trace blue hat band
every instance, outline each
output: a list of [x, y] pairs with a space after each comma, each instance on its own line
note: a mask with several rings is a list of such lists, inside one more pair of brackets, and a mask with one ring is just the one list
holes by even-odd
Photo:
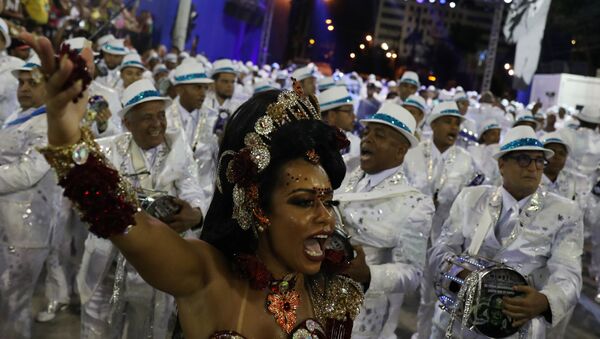
[[176, 82], [180, 82], [197, 79], [206, 79], [209, 77], [204, 73], [191, 73], [193, 74], [188, 74], [179, 76], [175, 76], [175, 78], [174, 78]]
[[508, 143], [500, 147], [501, 152], [502, 151], [509, 151], [522, 147], [529, 146], [533, 146], [543, 148], [543, 144], [538, 140], [534, 138], [521, 138]]
[[122, 63], [121, 67], [134, 66], [139, 66], [143, 68], [145, 68], [145, 67], [141, 62], [132, 60], [131, 61], [127, 61], [123, 63]]
[[230, 73], [237, 73], [235, 69], [231, 67], [220, 67], [222, 68], [218, 68], [213, 71], [214, 74], [221, 73], [229, 72]]
[[419, 86], [419, 82], [413, 79], [407, 78], [403, 79], [401, 79], [400, 83], [408, 83], [414, 85], [418, 87]]
[[461, 115], [459, 111], [455, 109], [444, 109], [446, 110], [443, 110], [438, 114], [443, 115]]
[[564, 144], [566, 143], [562, 140], [558, 138], [549, 138], [544, 140], [544, 144], [553, 143], [559, 143]]
[[375, 120], [380, 120], [391, 124], [407, 132], [412, 135], [413, 133], [409, 127], [399, 120], [387, 114], [383, 113], [377, 113], [370, 119]]
[[352, 98], [351, 96], [347, 96], [345, 97], [324, 103], [320, 105], [322, 109], [326, 109], [327, 106], [329, 106], [337, 104], [343, 104], [352, 102]]
[[41, 66], [35, 63], [26, 63], [26, 64], [21, 67], [24, 68], [34, 68], [41, 67]]
[[483, 129], [484, 132], [491, 129], [501, 129], [501, 127], [497, 124], [490, 124], [486, 126]]
[[533, 116], [525, 116], [518, 118], [517, 122], [518, 121], [526, 121], [537, 122]]
[[420, 109], [424, 112], [426, 111], [426, 109], [422, 104], [415, 100], [411, 99], [407, 99], [404, 103], [404, 105], [408, 105], [416, 107]]
[[266, 85], [259, 87], [254, 90], [255, 93], [272, 89], [274, 89], [274, 87], [269, 85]]
[[158, 99], [163, 99], [163, 98], [158, 91], [154, 90], [148, 90], [140, 93], [135, 96], [126, 103], [125, 106], [130, 106], [135, 104], [146, 98], [156, 97]]
[[126, 52], [125, 48], [121, 47], [114, 46], [109, 44], [106, 44], [102, 47], [105, 49], [111, 51], [122, 52]]

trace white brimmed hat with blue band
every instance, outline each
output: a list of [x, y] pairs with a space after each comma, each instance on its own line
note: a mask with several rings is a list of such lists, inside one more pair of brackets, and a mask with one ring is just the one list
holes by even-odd
[[123, 70], [124, 68], [131, 67], [138, 68], [143, 70], [147, 70], [146, 69], [143, 63], [142, 63], [140, 55], [136, 53], [130, 53], [125, 56], [119, 67], [119, 70]]
[[173, 80], [174, 80], [174, 85], [187, 84], [210, 84], [215, 81], [209, 77], [205, 70], [204, 66], [198, 62], [194, 61], [189, 62], [184, 62], [175, 68]]
[[486, 131], [491, 130], [498, 129], [496, 130], [501, 130], [502, 128], [495, 119], [487, 119], [482, 123], [478, 132], [478, 136], [481, 137]]
[[600, 124], [600, 107], [596, 106], [589, 105], [585, 105], [580, 112], [575, 115], [576, 118], [583, 121], [598, 124]]
[[253, 86], [253, 94], [255, 94], [271, 90], [276, 90], [280, 89], [281, 86], [277, 83], [272, 82], [268, 79], [258, 79]]
[[445, 101], [439, 103], [433, 107], [432, 113], [428, 116], [427, 120], [427, 124], [430, 124], [437, 119], [441, 117], [449, 116], [453, 116], [459, 118], [461, 122], [467, 119], [459, 113], [457, 104], [453, 101]]
[[425, 114], [428, 112], [427, 105], [425, 99], [419, 95], [413, 94], [406, 98], [406, 100], [401, 104], [404, 106], [410, 106], [415, 107], [419, 109]]
[[0, 19], [0, 32], [2, 35], [5, 41], [5, 48], [6, 48], [11, 45], [11, 39], [10, 37], [8, 25], [7, 25], [6, 21], [1, 18]]
[[539, 140], [538, 140], [534, 130], [528, 126], [517, 126], [510, 129], [505, 136], [503, 142], [500, 147], [500, 151], [494, 154], [493, 157], [497, 160], [507, 153], [517, 151], [542, 151], [547, 159], [551, 158], [554, 154], [552, 150], [545, 148], [543, 143]]
[[171, 103], [171, 99], [167, 97], [161, 96], [160, 92], [155, 87], [151, 81], [147, 79], [141, 79], [128, 86], [123, 92], [121, 102], [123, 106], [122, 110], [118, 114], [122, 119], [130, 110], [130, 109], [142, 103], [150, 101], [164, 101], [167, 106]]
[[523, 110], [518, 113], [515, 120], [513, 124], [513, 127], [519, 123], [522, 122], [530, 122], [536, 124], [536, 129], [540, 128], [541, 126], [540, 122], [537, 121], [530, 110]]
[[399, 82], [400, 83], [406, 83], [414, 85], [418, 87], [420, 87], [420, 83], [418, 74], [412, 71], [405, 71], [402, 76]]
[[316, 77], [315, 74], [314, 66], [310, 65], [296, 69], [292, 74], [291, 77], [297, 80], [297, 81], [301, 81], [308, 78], [312, 77]]
[[103, 45], [102, 44], [101, 50], [105, 53], [124, 56], [128, 54], [129, 52], [127, 48], [125, 47], [123, 39], [114, 39], [107, 42]]
[[116, 39], [116, 37], [112, 34], [107, 34], [102, 36], [96, 40], [97, 46], [97, 48], [100, 48], [109, 41]]
[[34, 55], [30, 58], [24, 63], [23, 63], [21, 67], [16, 68], [11, 71], [11, 73], [14, 77], [18, 78], [20, 72], [24, 71], [25, 72], [30, 72], [33, 70], [41, 67], [41, 62], [37, 54], [32, 54]]
[[228, 59], [220, 59], [213, 62], [213, 69], [211, 75], [213, 76], [220, 73], [228, 73], [237, 75], [238, 73], [237, 69], [232, 60]]
[[326, 77], [325, 77], [318, 80], [318, 87], [319, 91], [324, 91], [336, 85], [335, 80], [330, 76]]
[[322, 112], [346, 105], [354, 105], [354, 99], [350, 94], [345, 87], [335, 86], [324, 91], [319, 94], [317, 98], [318, 98], [320, 109]]
[[414, 135], [414, 133], [416, 126], [416, 121], [410, 112], [401, 106], [391, 102], [384, 102], [378, 111], [370, 118], [360, 120], [360, 123], [364, 125], [367, 123], [378, 123], [387, 125], [399, 131], [410, 143], [410, 148], [417, 146], [419, 142]]
[[556, 143], [564, 145], [566, 149], [569, 154], [571, 153], [571, 148], [569, 143], [565, 137], [559, 132], [553, 132], [546, 134], [542, 137], [542, 141], [544, 145], [545, 146], [552, 143]]

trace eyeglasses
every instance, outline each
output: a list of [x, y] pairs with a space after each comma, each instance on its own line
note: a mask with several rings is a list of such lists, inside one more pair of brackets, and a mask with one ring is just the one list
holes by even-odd
[[548, 161], [544, 158], [533, 158], [525, 154], [518, 154], [520, 155], [510, 156], [506, 156], [506, 158], [510, 159], [514, 159], [521, 168], [528, 168], [533, 160], [537, 169], [542, 169], [547, 165]]

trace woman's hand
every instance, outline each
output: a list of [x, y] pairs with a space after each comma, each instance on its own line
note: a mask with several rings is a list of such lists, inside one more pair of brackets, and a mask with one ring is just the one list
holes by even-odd
[[[65, 90], [62, 89], [74, 68], [73, 63], [65, 56], [56, 64], [54, 50], [51, 43], [47, 38], [33, 35], [27, 32], [21, 32], [18, 37], [34, 49], [40, 58], [42, 65], [42, 72], [46, 77], [46, 83], [47, 97], [45, 101], [47, 111], [48, 129], [48, 141], [50, 145], [61, 146], [73, 144], [80, 140], [80, 123], [86, 110], [88, 96], [85, 92], [83, 98], [78, 98], [83, 86], [81, 79]], [[93, 72], [93, 54], [89, 48], [85, 48], [81, 53], [88, 66], [88, 70]]]

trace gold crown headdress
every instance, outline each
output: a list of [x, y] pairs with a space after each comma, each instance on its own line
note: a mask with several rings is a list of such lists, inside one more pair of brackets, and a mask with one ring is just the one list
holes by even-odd
[[[248, 133], [244, 138], [244, 147], [238, 151], [228, 150], [221, 154], [217, 171], [217, 188], [223, 193], [220, 177], [222, 170], [226, 164], [226, 177], [229, 183], [233, 184], [233, 217], [244, 231], [255, 225], [259, 231], [268, 221], [259, 205], [257, 175], [263, 171], [269, 164], [271, 160], [270, 148], [269, 144], [273, 133], [281, 127], [292, 121], [313, 119], [321, 120], [321, 113], [304, 93], [299, 83], [293, 77], [293, 91], [282, 91], [275, 102], [269, 105], [264, 116], [260, 117], [255, 123], [253, 131]], [[314, 152], [307, 155], [307, 159], [312, 162], [316, 161]], [[228, 163], [223, 161], [230, 156]]]

